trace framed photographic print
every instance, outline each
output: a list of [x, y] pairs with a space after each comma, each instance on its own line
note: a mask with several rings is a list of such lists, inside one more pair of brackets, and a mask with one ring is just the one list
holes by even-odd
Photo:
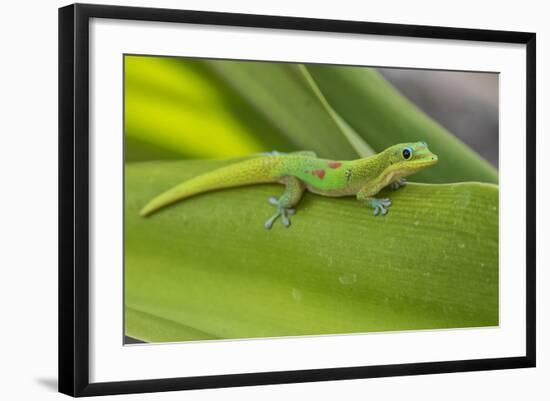
[[535, 366], [535, 33], [530, 33], [191, 11], [77, 4], [59, 9], [59, 390], [66, 394], [82, 396], [528, 367]]

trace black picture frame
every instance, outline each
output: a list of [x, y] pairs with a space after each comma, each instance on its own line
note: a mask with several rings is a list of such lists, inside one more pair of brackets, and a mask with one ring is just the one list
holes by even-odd
[[[348, 379], [534, 367], [536, 343], [535, 290], [536, 205], [535, 194], [536, 48], [536, 33], [455, 28], [273, 16], [98, 5], [75, 4], [59, 8], [59, 391], [72, 396], [82, 396], [163, 391]], [[358, 366], [338, 368], [253, 373], [112, 382], [90, 383], [89, 378], [89, 201], [89, 105], [88, 101], [89, 91], [89, 22], [91, 18], [172, 22], [212, 25], [395, 36], [526, 44], [526, 149], [527, 153], [526, 268], [526, 333], [525, 356], [503, 358], [443, 361], [374, 366]]]

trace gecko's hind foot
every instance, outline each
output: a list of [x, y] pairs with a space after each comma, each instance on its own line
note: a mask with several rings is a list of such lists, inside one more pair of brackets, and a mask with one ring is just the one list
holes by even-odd
[[390, 199], [386, 198], [382, 199], [374, 198], [370, 200], [369, 205], [374, 209], [373, 213], [376, 217], [380, 214], [382, 215], [386, 215], [388, 211], [388, 209], [391, 205], [392, 203]]
[[277, 198], [271, 197], [267, 199], [269, 203], [277, 207], [276, 213], [267, 220], [263, 226], [267, 229], [271, 229], [275, 220], [279, 217], [281, 217], [283, 225], [288, 228], [292, 224], [288, 216], [296, 214], [296, 209], [290, 208], [281, 207]]
[[281, 217], [283, 225], [288, 228], [291, 224], [291, 222], [289, 218], [289, 216], [295, 214], [296, 210], [295, 209], [279, 208], [276, 213], [272, 216], [265, 222], [264, 227], [267, 229], [271, 229], [273, 225], [273, 224], [278, 217]]
[[406, 185], [407, 183], [406, 179], [404, 178], [400, 178], [399, 180], [394, 182], [391, 185], [390, 183], [390, 187], [392, 190], [396, 190]]

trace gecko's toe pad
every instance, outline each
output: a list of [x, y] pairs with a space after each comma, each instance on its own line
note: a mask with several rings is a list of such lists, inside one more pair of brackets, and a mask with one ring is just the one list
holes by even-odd
[[391, 205], [392, 204], [390, 199], [386, 198], [380, 199], [376, 198], [371, 200], [370, 205], [374, 210], [373, 213], [375, 216], [382, 215], [386, 215], [388, 211], [388, 209]]
[[275, 214], [268, 219], [264, 224], [265, 229], [271, 229], [275, 220], [279, 217], [281, 217], [282, 222], [284, 226], [288, 228], [292, 224], [288, 216], [296, 214], [296, 209], [292, 208], [288, 208], [280, 207], [277, 202], [276, 198], [272, 197], [268, 199], [269, 203], [277, 206], [277, 210]]

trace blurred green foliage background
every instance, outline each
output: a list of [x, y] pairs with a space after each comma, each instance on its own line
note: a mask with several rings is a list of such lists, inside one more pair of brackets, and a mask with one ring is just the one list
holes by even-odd
[[[498, 181], [497, 169], [401, 95], [374, 68], [137, 56], [125, 56], [125, 334], [144, 341], [179, 341], [203, 339], [263, 337], [417, 329], [498, 325]], [[221, 191], [192, 198], [145, 219], [136, 214], [149, 199], [181, 181], [253, 153], [269, 151], [313, 150], [321, 157], [343, 160], [364, 157], [399, 142], [426, 140], [441, 162], [410, 178], [418, 182], [390, 195], [395, 202], [387, 216], [378, 219], [352, 199], [330, 199], [306, 194], [290, 229], [279, 227], [267, 232], [261, 224], [271, 212], [266, 197], [282, 192], [281, 186], [265, 185]]]

